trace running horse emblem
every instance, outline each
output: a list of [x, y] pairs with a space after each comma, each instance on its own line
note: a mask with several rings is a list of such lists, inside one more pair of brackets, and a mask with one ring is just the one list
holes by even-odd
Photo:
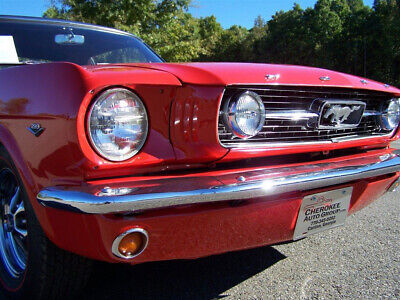
[[328, 120], [330, 119], [331, 124], [339, 125], [347, 120], [351, 113], [361, 108], [361, 106], [353, 106], [353, 107], [337, 105], [333, 105], [328, 109], [324, 115], [324, 119]]

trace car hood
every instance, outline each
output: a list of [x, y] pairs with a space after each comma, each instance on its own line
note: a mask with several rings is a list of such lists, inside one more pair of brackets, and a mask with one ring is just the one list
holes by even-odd
[[263, 84], [278, 85], [325, 86], [376, 90], [393, 93], [400, 95], [400, 90], [396, 88], [371, 80], [351, 75], [324, 69], [293, 65], [260, 64], [254, 63], [149, 63], [145, 64], [124, 64], [125, 67], [133, 67], [150, 69], [167, 72], [174, 75], [183, 83], [205, 85], [224, 85]]

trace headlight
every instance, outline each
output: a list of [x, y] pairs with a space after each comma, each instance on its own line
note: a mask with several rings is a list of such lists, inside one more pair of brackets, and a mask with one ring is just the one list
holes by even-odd
[[225, 122], [232, 132], [232, 133], [241, 138], [245, 139], [256, 135], [261, 130], [265, 120], [265, 108], [261, 99], [255, 92], [247, 91], [243, 93], [227, 102], [224, 109], [225, 114]]
[[121, 161], [129, 159], [137, 153], [141, 148], [146, 140], [148, 128], [148, 120], [146, 110], [142, 102], [137, 95], [127, 89], [119, 88], [115, 88], [106, 91], [101, 94], [93, 104], [88, 115], [88, 130], [91, 142], [93, 146], [100, 155], [109, 160], [114, 161]]
[[386, 130], [391, 130], [395, 129], [398, 125], [400, 121], [400, 100], [398, 99], [392, 99], [384, 110], [382, 116], [382, 127]]

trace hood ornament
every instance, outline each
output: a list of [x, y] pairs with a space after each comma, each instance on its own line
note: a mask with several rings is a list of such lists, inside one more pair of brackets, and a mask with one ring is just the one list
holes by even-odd
[[266, 80], [275, 80], [279, 79], [280, 75], [281, 74], [267, 74], [265, 77]]
[[328, 76], [323, 76], [319, 78], [321, 81], [330, 81], [331, 78]]

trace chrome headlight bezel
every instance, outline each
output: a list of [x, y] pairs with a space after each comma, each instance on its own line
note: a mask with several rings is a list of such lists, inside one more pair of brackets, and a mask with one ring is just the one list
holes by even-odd
[[[262, 128], [265, 123], [265, 108], [261, 98], [258, 94], [251, 91], [246, 91], [236, 96], [231, 98], [225, 103], [223, 111], [224, 113], [224, 121], [227, 127], [236, 136], [242, 139], [247, 139], [252, 137], [256, 135], [260, 132]], [[240, 107], [239, 101], [245, 97], [249, 97], [257, 104], [259, 112], [252, 111], [253, 117], [258, 117], [259, 119], [258, 124], [251, 130], [247, 130], [240, 126], [237, 115], [238, 111], [238, 104]]]
[[[90, 144], [97, 154], [107, 160], [114, 162], [120, 162], [128, 160], [133, 157], [141, 150], [145, 143], [147, 139], [148, 133], [149, 121], [148, 117], [147, 110], [142, 100], [132, 91], [128, 89], [119, 87], [117, 88], [111, 88], [104, 91], [99, 94], [92, 103], [89, 110], [87, 114], [86, 129], [88, 135]], [[127, 98], [125, 99], [117, 99], [117, 101], [128, 100], [132, 101], [137, 104], [142, 113], [143, 123], [142, 133], [139, 139], [137, 139], [135, 148], [127, 153], [122, 154], [114, 153], [110, 153], [105, 151], [104, 147], [102, 148], [99, 142], [95, 142], [99, 140], [99, 139], [95, 137], [92, 131], [92, 127], [94, 120], [92, 119], [94, 111], [100, 107], [104, 102], [109, 101], [112, 94], [116, 94], [119, 93], [126, 94]], [[114, 117], [114, 123], [117, 122]]]
[[385, 106], [382, 111], [381, 118], [381, 125], [384, 130], [388, 131], [392, 131], [396, 129], [399, 125], [400, 121], [400, 99], [396, 98], [394, 98], [385, 104]]

